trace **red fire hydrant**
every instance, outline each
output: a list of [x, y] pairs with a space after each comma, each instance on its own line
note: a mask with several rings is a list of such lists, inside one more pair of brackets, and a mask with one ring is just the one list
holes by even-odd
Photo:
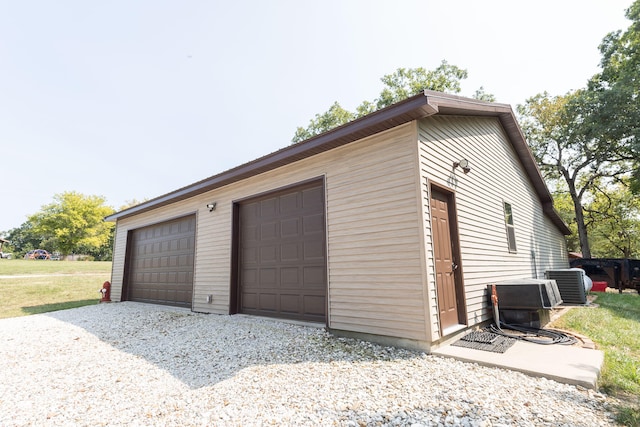
[[100, 302], [111, 302], [110, 295], [110, 291], [111, 285], [109, 281], [105, 281], [102, 287], [99, 291], [102, 295]]

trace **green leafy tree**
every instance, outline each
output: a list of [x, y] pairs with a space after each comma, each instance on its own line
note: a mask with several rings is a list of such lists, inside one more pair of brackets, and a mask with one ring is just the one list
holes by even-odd
[[628, 151], [628, 155], [633, 158], [635, 165], [631, 187], [636, 193], [640, 192], [640, 0], [636, 0], [626, 11], [625, 16], [632, 22], [627, 30], [609, 33], [603, 40], [600, 46], [602, 71], [594, 76], [589, 83], [589, 91], [591, 98], [592, 112], [588, 118], [587, 123], [595, 134], [606, 134], [610, 140], [617, 140], [624, 144]]
[[518, 106], [522, 127], [530, 147], [545, 178], [552, 182], [562, 181], [565, 185], [573, 203], [578, 237], [582, 254], [586, 259], [591, 257], [590, 245], [583, 210], [583, 204], [596, 182], [607, 183], [614, 182], [629, 173], [630, 167], [626, 153], [615, 140], [611, 140], [604, 135], [594, 133], [592, 128], [585, 125], [585, 119], [591, 113], [592, 105], [586, 91], [572, 91], [563, 96], [551, 96], [546, 92], [529, 98], [524, 105]]
[[105, 246], [109, 246], [112, 236], [114, 224], [105, 222], [102, 218], [114, 212], [113, 208], [105, 205], [105, 199], [100, 196], [88, 196], [74, 192], [66, 192], [54, 196], [54, 202], [42, 207], [41, 211], [29, 217], [29, 221], [32, 225], [34, 232], [50, 242], [52, 248], [66, 255], [78, 252], [82, 250], [99, 252]]
[[473, 96], [474, 99], [477, 99], [483, 101], [492, 102], [496, 102], [496, 99], [494, 95], [486, 92], [483, 86], [482, 86], [477, 90], [476, 90]]
[[[424, 68], [398, 68], [394, 73], [386, 75], [381, 78], [384, 87], [379, 96], [372, 101], [365, 100], [357, 107], [355, 112], [346, 111], [337, 101], [325, 112], [314, 117], [306, 127], [298, 127], [292, 140], [293, 144], [300, 142], [383, 108], [387, 107], [419, 93], [426, 89], [443, 92], [456, 93], [461, 92], [461, 81], [467, 78], [468, 74], [467, 70], [462, 69], [443, 60], [435, 70], [428, 70]], [[495, 101], [495, 96], [486, 93], [482, 87], [475, 93], [475, 98], [487, 101]]]
[[[81, 246], [76, 252], [88, 255], [97, 260], [109, 261], [112, 260], [115, 235], [115, 227], [111, 226], [109, 229], [109, 234], [107, 243], [98, 247], [92, 246]], [[128, 200], [117, 210], [121, 211], [142, 203], [149, 199], [145, 199], [140, 201], [133, 199], [132, 200]]]
[[621, 182], [606, 188], [596, 187], [593, 200], [585, 208], [586, 216], [592, 242], [594, 256], [598, 257], [633, 258], [640, 257], [640, 199], [632, 194], [626, 182]]
[[19, 227], [10, 230], [9, 232], [5, 234], [5, 239], [10, 241], [10, 245], [5, 247], [5, 252], [13, 252], [14, 258], [22, 258], [28, 251], [39, 248], [47, 250], [45, 239], [39, 234], [34, 231], [33, 226], [29, 221], [25, 222]]
[[294, 136], [293, 141], [298, 142], [305, 140], [321, 133], [328, 129], [332, 129], [355, 119], [356, 115], [342, 108], [338, 102], [334, 102], [334, 104], [325, 112], [321, 114], [316, 114], [315, 118], [311, 120], [309, 124], [306, 128], [298, 127]]
[[631, 186], [640, 191], [639, 153], [640, 129], [640, 14], [640, 0], [636, 0], [625, 14], [633, 22], [625, 32], [619, 31], [608, 34], [600, 45], [602, 70], [589, 81], [586, 89], [554, 97], [546, 93], [529, 98], [524, 106], [518, 106], [518, 111], [523, 117], [521, 122], [530, 145], [544, 175], [552, 183], [563, 182], [573, 205], [575, 226], [583, 256], [591, 257], [591, 241], [594, 245], [594, 253], [600, 255], [616, 252], [620, 255], [632, 252], [631, 225], [625, 215], [630, 208], [630, 201], [621, 197], [623, 184], [629, 175], [636, 177]]
[[396, 103], [417, 94], [426, 89], [442, 92], [455, 93], [459, 93], [461, 90], [460, 82], [468, 77], [468, 70], [462, 69], [443, 60], [439, 66], [434, 70], [428, 70], [421, 67], [412, 69], [398, 68], [394, 73], [383, 76], [381, 80], [385, 86], [378, 98], [374, 101], [377, 109], [381, 109]]
[[[628, 257], [640, 257], [640, 200], [632, 194], [627, 184], [623, 181], [618, 183], [601, 188], [597, 182], [584, 207], [585, 222], [588, 232], [592, 256], [613, 258]], [[578, 240], [574, 206], [570, 195], [564, 183], [559, 182], [556, 189], [553, 193], [554, 206], [573, 234], [566, 237], [568, 251], [575, 252], [580, 252], [580, 245]]]

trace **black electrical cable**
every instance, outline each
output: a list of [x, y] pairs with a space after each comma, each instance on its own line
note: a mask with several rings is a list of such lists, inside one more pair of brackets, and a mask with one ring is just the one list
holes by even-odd
[[[491, 332], [502, 336], [544, 345], [552, 344], [571, 345], [575, 344], [578, 340], [576, 338], [556, 330], [535, 328], [508, 324], [500, 322], [501, 327], [497, 327], [495, 323], [490, 325], [487, 329]], [[511, 334], [504, 332], [502, 328], [519, 332], [526, 335]], [[538, 337], [543, 337], [546, 339], [536, 338]]]

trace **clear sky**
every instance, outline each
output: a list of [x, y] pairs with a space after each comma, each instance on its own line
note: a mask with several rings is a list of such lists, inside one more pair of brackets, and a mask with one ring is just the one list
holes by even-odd
[[470, 96], [481, 86], [503, 103], [515, 105], [544, 90], [556, 96], [584, 86], [588, 78], [598, 71], [600, 42], [608, 32], [629, 27], [623, 13], [633, 0], [522, 0], [390, 1], [371, 0], [177, 1], [0, 0], [0, 233], [19, 226], [57, 194], [68, 191], [104, 196], [116, 210], [129, 201], [156, 197], [288, 146], [297, 126], [306, 126], [313, 116], [328, 109], [335, 100], [352, 110], [363, 100], [373, 100], [383, 88], [379, 78], [401, 67], [435, 69], [443, 59], [470, 72], [460, 95]]

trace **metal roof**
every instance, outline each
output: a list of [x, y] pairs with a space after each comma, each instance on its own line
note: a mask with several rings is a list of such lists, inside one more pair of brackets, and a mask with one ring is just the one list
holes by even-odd
[[426, 90], [424, 92], [297, 144], [291, 145], [257, 159], [116, 213], [106, 217], [107, 222], [128, 217], [166, 205], [275, 169], [279, 167], [335, 148], [418, 119], [434, 115], [489, 116], [498, 118], [508, 136], [542, 203], [544, 212], [565, 235], [571, 232], [553, 207], [553, 200], [511, 108], [508, 104], [494, 103]]

